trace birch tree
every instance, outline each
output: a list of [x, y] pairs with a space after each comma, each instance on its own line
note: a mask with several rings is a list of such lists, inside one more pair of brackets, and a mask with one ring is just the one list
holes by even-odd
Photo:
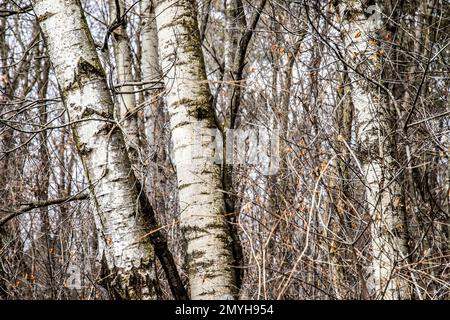
[[395, 151], [395, 146], [392, 137], [395, 110], [392, 110], [391, 93], [379, 81], [381, 75], [383, 56], [384, 52], [377, 42], [377, 34], [382, 28], [381, 12], [382, 8], [380, 4], [364, 7], [359, 1], [345, 1], [343, 8], [347, 19], [345, 23], [344, 40], [352, 69], [349, 75], [352, 83], [351, 87], [353, 103], [355, 107], [355, 115], [358, 124], [357, 135], [361, 150], [362, 164], [367, 205], [367, 210], [371, 218], [373, 284], [376, 297], [387, 299], [400, 299], [408, 298], [410, 294], [407, 280], [402, 277], [399, 267], [406, 258], [408, 254], [405, 235], [406, 228], [402, 214], [401, 191], [397, 178]]
[[80, 2], [76, 0], [35, 0], [33, 4], [47, 47], [60, 88], [62, 97], [71, 121], [79, 155], [90, 183], [90, 189], [95, 206], [95, 213], [100, 244], [107, 268], [106, 274], [109, 279], [115, 296], [130, 299], [152, 299], [156, 298], [153, 248], [146, 234], [149, 230], [146, 218], [139, 208], [138, 191], [135, 186], [136, 180], [131, 169], [130, 161], [124, 147], [124, 139], [113, 118], [113, 104], [107, 86], [103, 69], [99, 61], [92, 38], [87, 26]]
[[158, 31], [158, 38], [163, 70], [165, 77], [166, 97], [170, 121], [178, 186], [182, 232], [186, 242], [186, 261], [189, 279], [191, 299], [235, 299], [236, 292], [230, 234], [225, 215], [225, 209], [222, 188], [220, 167], [214, 163], [214, 143], [216, 123], [211, 103], [212, 99], [208, 86], [197, 21], [195, 1], [185, 0], [158, 0], [156, 4], [156, 19]]
[[162, 215], [165, 211], [165, 198], [164, 191], [166, 188], [166, 176], [163, 169], [167, 161], [167, 157], [165, 141], [165, 130], [166, 118], [164, 110], [164, 102], [160, 82], [162, 82], [162, 75], [159, 58], [157, 30], [156, 26], [155, 7], [154, 3], [150, 0], [144, 0], [142, 3], [142, 20], [141, 43], [142, 52], [141, 63], [141, 75], [144, 88], [144, 120], [145, 133], [149, 148], [149, 156], [152, 160], [149, 173], [151, 182], [150, 184], [153, 197], [152, 197], [155, 209]]
[[141, 43], [142, 50], [141, 67], [142, 80], [144, 83], [144, 87], [148, 89], [145, 92], [146, 105], [149, 105], [144, 111], [146, 136], [150, 146], [154, 147], [158, 140], [158, 132], [156, 122], [159, 116], [163, 115], [162, 105], [159, 103], [161, 99], [159, 99], [160, 91], [158, 84], [162, 76], [160, 65], [158, 49], [158, 41], [156, 25], [155, 6], [152, 0], [144, 0], [142, 3], [142, 20]]
[[125, 140], [127, 145], [128, 153], [132, 163], [137, 170], [140, 145], [137, 114], [135, 93], [134, 88], [131, 84], [133, 81], [132, 56], [129, 39], [127, 32], [127, 19], [125, 14], [126, 8], [123, 0], [109, 0], [110, 15], [114, 22], [114, 27], [112, 32], [112, 39], [118, 84], [118, 91], [116, 96], [118, 107], [118, 112], [119, 122], [123, 128]]
[[349, 210], [345, 200], [348, 193], [348, 183], [350, 176], [347, 165], [350, 157], [347, 147], [351, 140], [353, 109], [352, 100], [350, 96], [350, 91], [348, 80], [348, 76], [344, 75], [340, 81], [340, 86], [338, 89], [338, 98], [335, 118], [337, 127], [336, 138], [336, 153], [335, 157], [330, 165], [330, 176], [327, 187], [330, 199], [325, 208], [325, 219], [324, 236], [329, 236], [333, 239], [329, 246], [328, 252], [330, 263], [330, 272], [336, 296], [339, 300], [348, 297], [345, 290], [346, 284], [346, 278], [345, 271], [342, 267], [342, 258], [339, 252], [342, 248], [338, 239], [342, 234], [341, 230], [343, 225], [345, 231], [345, 225], [348, 218], [347, 214]]
[[[336, 0], [331, 1], [153, 0], [35, 0], [36, 20], [30, 0], [0, 1], [0, 299], [205, 299], [218, 298], [273, 299], [447, 299], [450, 287], [448, 261], [449, 235], [449, 146], [450, 1], [380, 1]], [[137, 114], [139, 131], [132, 121]]]

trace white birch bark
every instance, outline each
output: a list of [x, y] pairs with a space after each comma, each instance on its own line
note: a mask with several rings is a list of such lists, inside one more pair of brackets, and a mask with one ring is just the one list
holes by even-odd
[[33, 5], [47, 45], [48, 53], [52, 62], [63, 100], [71, 122], [77, 121], [72, 127], [79, 154], [91, 187], [92, 198], [95, 204], [97, 229], [100, 237], [100, 249], [105, 259], [115, 294], [121, 298], [134, 299], [155, 299], [153, 260], [153, 250], [148, 238], [144, 236], [148, 231], [143, 216], [138, 214], [137, 195], [135, 180], [126, 151], [122, 133], [113, 122], [113, 104], [107, 86], [104, 72], [98, 58], [79, 0], [34, 0]]
[[196, 2], [189, 0], [158, 0], [156, 4], [156, 16], [159, 44], [165, 81], [168, 108], [174, 148], [174, 158], [177, 174], [182, 230], [187, 246], [187, 266], [192, 299], [234, 299], [236, 293], [230, 235], [225, 216], [224, 200], [222, 191], [220, 167], [214, 163], [214, 146], [213, 148], [215, 122], [211, 103], [212, 99], [207, 81], [196, 15]]
[[[401, 186], [395, 181], [395, 160], [393, 156], [393, 146], [388, 135], [391, 134], [392, 128], [387, 102], [387, 93], [369, 82], [370, 81], [353, 71], [349, 75], [352, 83], [351, 88], [356, 120], [358, 124], [357, 133], [358, 140], [363, 156], [363, 166], [366, 190], [367, 209], [371, 218], [372, 260], [373, 274], [373, 288], [377, 298], [388, 299], [404, 299], [409, 297], [408, 282], [399, 275], [400, 267], [407, 254], [405, 239], [403, 235], [404, 227], [400, 205]], [[356, 70], [377, 81], [381, 74], [382, 52], [376, 41], [376, 32], [382, 28], [381, 7], [377, 5], [363, 8], [360, 1], [349, 0], [345, 2], [344, 8], [347, 19], [344, 24], [343, 32], [347, 51], [348, 61]]]
[[162, 112], [159, 107], [161, 106], [159, 96], [160, 90], [156, 89], [158, 81], [162, 79], [158, 49], [158, 41], [156, 25], [156, 19], [154, 9], [154, 5], [151, 0], [142, 0], [142, 13], [143, 17], [142, 21], [141, 42], [142, 51], [141, 66], [142, 81], [147, 84], [143, 85], [147, 90], [145, 93], [146, 106], [144, 110], [145, 124], [145, 130], [148, 141], [151, 148], [157, 143], [157, 138], [155, 138], [155, 130], [157, 130], [157, 126], [156, 122], [158, 117]]
[[159, 58], [155, 10], [152, 0], [142, 0], [142, 20], [141, 43], [142, 52], [141, 63], [141, 75], [145, 90], [144, 93], [144, 123], [145, 133], [148, 144], [149, 158], [153, 159], [149, 167], [148, 181], [149, 188], [152, 192], [153, 206], [159, 214], [164, 215], [165, 211], [165, 192], [167, 183], [164, 169], [167, 160], [164, 128], [166, 121], [164, 110], [164, 104], [161, 95], [162, 91], [159, 84], [162, 79], [162, 75]]
[[134, 92], [134, 87], [128, 84], [133, 81], [132, 64], [132, 55], [126, 26], [127, 26], [126, 17], [122, 17], [126, 9], [124, 0], [119, 0], [116, 4], [116, 0], [109, 0], [110, 15], [112, 20], [119, 18], [122, 20], [118, 27], [113, 30], [112, 35], [112, 40], [116, 69], [116, 73], [119, 86], [117, 96], [118, 110], [118, 114], [123, 130], [129, 156], [133, 165], [136, 169], [138, 163], [139, 137], [138, 120], [136, 106], [136, 98]]

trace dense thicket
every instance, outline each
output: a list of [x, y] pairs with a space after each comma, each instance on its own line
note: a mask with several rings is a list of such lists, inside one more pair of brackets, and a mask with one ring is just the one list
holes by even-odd
[[233, 298], [266, 299], [448, 299], [450, 290], [450, 2], [446, 0], [381, 1], [333, 0], [326, 1], [252, 0], [108, 0], [3, 0], [0, 5], [0, 299], [136, 299]]

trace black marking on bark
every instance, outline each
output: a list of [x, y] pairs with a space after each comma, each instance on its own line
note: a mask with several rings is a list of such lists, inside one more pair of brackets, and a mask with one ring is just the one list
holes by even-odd
[[172, 130], [185, 126], [189, 125], [193, 122], [187, 121], [183, 121], [175, 125], [172, 129]]
[[56, 13], [48, 12], [48, 11], [43, 14], [39, 16], [38, 17], [37, 19], [39, 23], [40, 23], [55, 15], [56, 15]]
[[208, 119], [210, 113], [209, 110], [207, 110], [203, 108], [196, 108], [193, 113], [195, 118], [198, 120]]
[[130, 270], [126, 270], [114, 267], [115, 268], [106, 271], [110, 273], [108, 279], [110, 279], [106, 283], [110, 293], [116, 300], [140, 300], [144, 298], [152, 297], [157, 298], [156, 287], [156, 280], [151, 278], [149, 274], [146, 270], [153, 269], [153, 261], [150, 262], [146, 263], [139, 267], [134, 267]]
[[86, 76], [91, 77], [93, 76], [104, 77], [105, 75], [101, 67], [100, 66], [96, 66], [82, 57], [80, 57], [77, 64], [77, 74], [80, 76]]
[[108, 118], [108, 114], [105, 112], [99, 111], [95, 109], [90, 107], [87, 107], [83, 109], [81, 114], [80, 117], [81, 119], [88, 118], [93, 115], [97, 115], [103, 118]]
[[113, 123], [111, 122], [104, 122], [104, 124], [103, 124], [98, 132], [100, 134], [107, 134], [105, 135], [111, 134], [112, 131], [119, 128]]
[[74, 73], [73, 79], [69, 85], [68, 84], [67, 90], [75, 88], [77, 84], [80, 89], [87, 83], [94, 80], [105, 80], [105, 73], [100, 65], [96, 66], [96, 65], [88, 61], [82, 57], [80, 57], [75, 68]]

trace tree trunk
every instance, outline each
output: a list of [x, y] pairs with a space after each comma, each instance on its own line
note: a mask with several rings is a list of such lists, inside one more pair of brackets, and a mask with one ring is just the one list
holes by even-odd
[[224, 197], [226, 214], [232, 239], [232, 245], [233, 255], [235, 262], [235, 272], [236, 286], [240, 289], [242, 282], [244, 271], [243, 267], [244, 263], [243, 251], [236, 222], [240, 209], [237, 204], [237, 200], [235, 188], [233, 181], [233, 163], [227, 163], [228, 158], [226, 153], [228, 149], [227, 142], [227, 137], [228, 129], [236, 129], [231, 122], [233, 111], [233, 102], [241, 92], [236, 92], [236, 87], [241, 86], [240, 79], [235, 79], [235, 74], [234, 65], [239, 46], [240, 34], [245, 28], [245, 17], [241, 0], [225, 0], [225, 24], [224, 47], [224, 68], [222, 88], [224, 93], [223, 110], [224, 117], [222, 129], [223, 141], [223, 158], [222, 185], [225, 192]]
[[333, 288], [337, 299], [343, 299], [350, 298], [346, 289], [347, 284], [345, 270], [342, 265], [343, 261], [342, 254], [344, 249], [338, 238], [342, 235], [341, 229], [344, 228], [347, 221], [346, 215], [349, 210], [346, 200], [348, 192], [348, 188], [346, 185], [350, 179], [349, 169], [350, 155], [347, 146], [351, 143], [351, 139], [353, 112], [353, 107], [350, 95], [350, 90], [348, 81], [348, 77], [345, 75], [340, 79], [337, 94], [336, 120], [335, 149], [336, 155], [335, 159], [330, 163], [329, 176], [327, 186], [329, 198], [325, 208], [325, 220], [324, 237], [331, 238], [328, 250], [331, 278], [333, 284]]
[[106, 263], [114, 295], [119, 298], [136, 299], [155, 299], [155, 275], [153, 267], [153, 249], [146, 234], [149, 230], [146, 218], [139, 209], [136, 182], [125, 148], [124, 138], [113, 120], [113, 105], [107, 86], [104, 72], [97, 55], [79, 0], [34, 0], [33, 5], [47, 45], [48, 52], [54, 68], [63, 100], [68, 112], [77, 146], [78, 152], [88, 178], [95, 208], [96, 223], [100, 240], [100, 248]]
[[390, 97], [386, 89], [374, 84], [369, 79], [376, 81], [380, 78], [383, 52], [376, 40], [377, 34], [381, 29], [381, 7], [378, 5], [363, 7], [359, 1], [345, 1], [346, 16], [347, 20], [344, 24], [344, 35], [348, 58], [347, 60], [353, 71], [349, 74], [352, 84], [351, 88], [356, 120], [359, 126], [357, 130], [357, 136], [361, 153], [366, 191], [367, 209], [371, 219], [372, 256], [373, 278], [373, 288], [377, 298], [392, 299], [407, 299], [410, 295], [407, 281], [401, 277], [399, 270], [402, 263], [408, 253], [404, 234], [405, 228], [401, 207], [401, 185], [396, 181], [395, 146], [392, 137], [395, 129], [393, 115], [389, 101]]
[[[2, 68], [0, 68], [0, 89], [2, 93], [0, 96], [0, 104], [2, 104], [2, 111], [7, 111], [7, 110], [3, 103], [7, 103], [10, 91], [8, 87], [10, 82], [8, 70], [7, 68], [3, 68], [3, 64], [8, 60], [8, 47], [6, 41], [7, 17], [0, 17], [0, 58], [2, 62]], [[11, 162], [7, 153], [2, 160], [0, 168], [0, 203], [3, 207], [7, 202], [8, 195], [7, 184], [9, 179], [10, 165]], [[0, 300], [7, 299], [8, 295], [7, 270], [4, 268], [3, 263], [0, 263]], [[11, 149], [13, 131], [11, 127], [3, 131], [0, 135], [1, 140], [0, 151], [3, 152]], [[0, 226], [0, 247], [4, 248], [8, 231], [6, 226]], [[0, 9], [7, 9], [6, 2], [0, 5]], [[0, 257], [3, 261], [3, 249]]]
[[129, 84], [134, 79], [132, 71], [132, 55], [127, 32], [127, 21], [126, 16], [123, 16], [126, 9], [124, 0], [109, 0], [110, 16], [119, 26], [112, 31], [112, 41], [116, 66], [116, 72], [119, 86], [116, 97], [118, 104], [118, 118], [123, 129], [124, 135], [129, 157], [135, 170], [139, 168], [139, 149], [140, 145], [137, 114], [134, 87]]
[[158, 213], [162, 216], [165, 214], [165, 193], [167, 180], [165, 174], [164, 169], [167, 159], [164, 126], [166, 122], [166, 118], [163, 110], [164, 106], [163, 100], [161, 96], [162, 91], [159, 86], [159, 81], [162, 81], [162, 74], [159, 60], [157, 31], [154, 5], [151, 0], [144, 0], [142, 3], [142, 11], [143, 19], [142, 23], [141, 40], [142, 53], [141, 62], [141, 70], [142, 80], [146, 89], [144, 92], [144, 121], [146, 137], [148, 144], [149, 157], [151, 161], [150, 166], [150, 178], [149, 185], [151, 186], [153, 203], [152, 203]]
[[174, 151], [174, 158], [177, 174], [182, 232], [187, 245], [186, 259], [192, 299], [235, 299], [236, 290], [233, 266], [234, 261], [231, 246], [231, 240], [225, 214], [225, 208], [222, 187], [220, 167], [214, 163], [214, 144], [216, 126], [212, 106], [212, 99], [207, 81], [197, 21], [195, 1], [185, 0], [158, 0], [156, 4], [156, 18], [158, 30], [158, 37], [166, 88], [167, 100]]

